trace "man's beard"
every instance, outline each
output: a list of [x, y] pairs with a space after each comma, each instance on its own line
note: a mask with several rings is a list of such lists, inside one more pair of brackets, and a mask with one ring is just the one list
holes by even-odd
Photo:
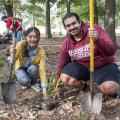
[[81, 31], [81, 29], [79, 28], [75, 28], [77, 29], [71, 30], [71, 32], [70, 32], [72, 36], [77, 36]]

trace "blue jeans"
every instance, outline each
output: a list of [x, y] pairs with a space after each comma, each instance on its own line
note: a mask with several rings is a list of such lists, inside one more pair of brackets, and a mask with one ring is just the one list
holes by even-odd
[[17, 80], [20, 84], [22, 86], [27, 86], [31, 84], [32, 85], [36, 84], [37, 82], [38, 77], [39, 79], [39, 69], [37, 65], [31, 65], [27, 68], [21, 68], [17, 70], [16, 69], [16, 74]]
[[17, 31], [16, 42], [17, 43], [20, 41], [22, 36], [23, 36], [23, 32], [21, 31]]

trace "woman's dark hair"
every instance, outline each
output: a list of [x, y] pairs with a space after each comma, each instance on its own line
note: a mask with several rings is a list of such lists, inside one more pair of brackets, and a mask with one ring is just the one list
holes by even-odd
[[[38, 28], [34, 27], [32, 27], [28, 28], [24, 33], [24, 35], [26, 38], [28, 34], [33, 31], [37, 34], [38, 39], [40, 39], [40, 32]], [[24, 53], [28, 58], [28, 54], [29, 50], [28, 47], [28, 43], [26, 42], [24, 49]]]
[[38, 28], [36, 27], [31, 27], [27, 29], [24, 34], [26, 38], [26, 36], [31, 32], [34, 31], [37, 35], [38, 39], [40, 39], [40, 32]]
[[64, 26], [65, 28], [65, 22], [64, 24], [65, 19], [72, 17], [75, 17], [80, 24], [80, 19], [77, 13], [71, 12], [69, 13], [68, 13], [64, 16], [62, 20]]
[[1, 20], [4, 21], [4, 19], [7, 19], [9, 17], [7, 16], [2, 16]]

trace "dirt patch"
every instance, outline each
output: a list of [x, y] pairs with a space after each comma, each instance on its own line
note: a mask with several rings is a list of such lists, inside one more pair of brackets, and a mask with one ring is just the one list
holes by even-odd
[[[17, 82], [17, 99], [16, 103], [9, 105], [5, 104], [2, 100], [1, 98], [0, 103], [0, 120], [86, 120], [83, 114], [83, 112], [81, 112], [81, 109], [80, 96], [77, 96], [77, 92], [76, 89], [72, 88], [66, 86], [64, 89], [64, 93], [62, 97], [54, 102], [58, 102], [58, 106], [54, 109], [50, 111], [46, 111], [42, 110], [40, 106], [40, 102], [42, 101], [42, 93], [37, 93], [33, 90], [31, 88], [25, 89], [27, 90], [22, 90], [19, 84]], [[47, 72], [48, 76], [49, 76], [51, 72], [56, 70], [56, 66], [58, 61], [59, 53], [59, 49], [61, 41], [61, 38], [60, 40], [56, 39], [58, 40], [50, 40], [52, 41], [45, 40], [41, 40], [41, 47], [43, 44], [43, 48], [45, 49], [47, 56]], [[96, 117], [97, 120], [120, 120], [120, 100], [115, 99], [111, 98], [107, 98], [103, 103], [103, 106], [101, 114]], [[0, 82], [5, 81], [8, 79], [9, 75], [9, 70], [7, 66], [0, 69]], [[119, 48], [116, 54], [116, 57], [118, 65], [120, 66], [120, 51]], [[52, 44], [50, 45], [55, 45], [57, 46], [51, 47], [49, 45], [51, 42]], [[6, 51], [2, 50], [0, 52], [1, 53], [5, 54], [5, 52]], [[90, 120], [90, 118], [87, 119]]]

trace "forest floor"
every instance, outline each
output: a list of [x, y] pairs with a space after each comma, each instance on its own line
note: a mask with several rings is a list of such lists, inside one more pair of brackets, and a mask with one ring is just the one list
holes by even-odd
[[[30, 88], [24, 90], [23, 91], [18, 83], [16, 83], [17, 89], [17, 99], [15, 103], [13, 104], [5, 104], [1, 98], [0, 103], [0, 120], [90, 120], [90, 117], [85, 116], [81, 109], [80, 96], [76, 94], [77, 91], [73, 88], [65, 86], [66, 90], [64, 90], [64, 94], [63, 94], [62, 98], [53, 101], [59, 104], [52, 110], [48, 111], [46, 111], [41, 109], [40, 104], [42, 100], [42, 93], [37, 93], [33, 90]], [[62, 38], [57, 38], [49, 40], [43, 39], [41, 40], [40, 45], [45, 49], [47, 56], [47, 76], [49, 76], [52, 71], [55, 71], [58, 60], [60, 43]], [[101, 113], [98, 116], [97, 114], [96, 120], [120, 120], [120, 100], [113, 98], [106, 97], [108, 98], [103, 98], [103, 105]], [[0, 82], [2, 82], [8, 79], [9, 74], [9, 70], [6, 64], [4, 67], [0, 68]], [[120, 69], [120, 48], [118, 48], [116, 55], [116, 60], [119, 67]], [[5, 49], [1, 49], [5, 47], [6, 48], [6, 45], [0, 45], [0, 54], [6, 54], [6, 49]], [[119, 43], [119, 38], [118, 41]]]

